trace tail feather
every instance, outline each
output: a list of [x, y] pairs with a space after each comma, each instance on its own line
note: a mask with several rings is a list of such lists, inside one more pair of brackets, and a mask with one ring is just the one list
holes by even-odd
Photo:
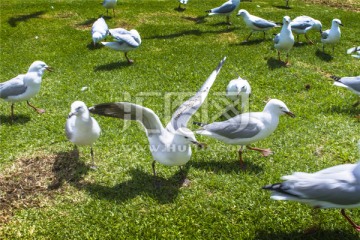
[[334, 75], [332, 75], [329, 77], [336, 81], [338, 81], [342, 78]]
[[203, 127], [203, 126], [207, 125], [207, 124], [199, 122], [197, 122], [193, 121], [193, 124], [198, 126]]
[[293, 197], [299, 198], [300, 196], [288, 191], [289, 190], [291, 190], [292, 189], [288, 186], [286, 186], [282, 183], [277, 183], [268, 185], [262, 187], [262, 189], [267, 190], [268, 190], [285, 195]]
[[213, 10], [207, 10], [204, 12], [209, 13], [213, 12], [211, 11]]

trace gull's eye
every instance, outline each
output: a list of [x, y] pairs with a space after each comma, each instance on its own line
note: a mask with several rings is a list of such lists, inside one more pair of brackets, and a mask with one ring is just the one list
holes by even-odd
[[183, 137], [186, 139], [188, 139], [188, 137], [186, 136]]

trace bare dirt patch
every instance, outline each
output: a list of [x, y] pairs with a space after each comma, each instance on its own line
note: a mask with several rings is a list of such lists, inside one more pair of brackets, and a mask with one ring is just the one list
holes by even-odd
[[303, 0], [304, 2], [312, 4], [317, 4], [324, 5], [341, 9], [357, 12], [360, 12], [360, 0]]

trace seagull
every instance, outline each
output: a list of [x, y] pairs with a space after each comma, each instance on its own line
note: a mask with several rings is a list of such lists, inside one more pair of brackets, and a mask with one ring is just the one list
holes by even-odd
[[275, 36], [274, 41], [275, 45], [274, 45], [278, 52], [278, 58], [280, 62], [280, 52], [286, 52], [286, 60], [285, 64], [288, 65], [288, 58], [289, 52], [293, 46], [294, 44], [294, 37], [291, 31], [290, 23], [291, 21], [289, 16], [285, 16], [283, 19], [283, 26], [280, 32], [280, 33]]
[[92, 26], [92, 32], [91, 30], [92, 35], [92, 38], [94, 46], [99, 42], [104, 39], [105, 39], [109, 32], [109, 30], [107, 25], [103, 17], [101, 17], [95, 21]]
[[43, 75], [45, 70], [52, 71], [51, 67], [42, 61], [34, 61], [30, 66], [27, 73], [19, 75], [12, 79], [2, 83], [0, 83], [0, 98], [1, 98], [8, 102], [11, 102], [11, 119], [14, 120], [14, 106], [15, 102], [27, 101], [27, 105], [31, 107], [40, 114], [45, 112], [45, 110], [36, 107], [30, 104], [29, 100], [33, 97], [39, 92]]
[[115, 13], [114, 9], [117, 3], [117, 0], [105, 0], [102, 2], [103, 8], [104, 6], [107, 10], [107, 14], [108, 14], [108, 10], [111, 9], [113, 9], [113, 14], [115, 17]]
[[237, 16], [242, 16], [245, 22], [246, 26], [252, 30], [250, 34], [246, 39], [244, 42], [248, 41], [253, 32], [263, 32], [264, 34], [264, 40], [265, 38], [265, 32], [273, 28], [274, 27], [278, 26], [277, 24], [271, 21], [266, 20], [262, 18], [252, 15], [247, 11], [243, 9], [241, 9], [237, 14]]
[[331, 76], [331, 77], [334, 81], [333, 85], [346, 88], [347, 89], [348, 89], [359, 96], [359, 98], [357, 102], [353, 105], [355, 107], [359, 105], [360, 103], [360, 76], [352, 77], [345, 77]]
[[239, 6], [240, 2], [240, 0], [228, 0], [228, 1], [221, 5], [221, 6], [214, 8], [210, 10], [204, 11], [207, 12], [209, 16], [214, 15], [225, 15], [227, 20], [227, 24], [231, 25], [230, 18], [231, 13]]
[[92, 163], [91, 168], [95, 169], [93, 148], [92, 147], [95, 141], [99, 138], [101, 131], [100, 127], [97, 121], [92, 117], [91, 117], [88, 109], [84, 102], [80, 101], [74, 101], [71, 105], [71, 110], [66, 121], [65, 130], [66, 135], [69, 141], [73, 143], [78, 146], [85, 146], [90, 145], [91, 155], [92, 159]]
[[343, 164], [324, 169], [314, 173], [296, 172], [291, 175], [281, 177], [285, 182], [264, 186], [263, 189], [272, 191], [271, 199], [276, 200], [290, 200], [308, 204], [316, 208], [341, 208], [341, 213], [346, 219], [356, 230], [360, 232], [360, 226], [356, 225], [345, 213], [345, 208], [354, 208], [360, 206], [360, 161], [356, 164]]
[[239, 99], [241, 100], [241, 108], [242, 112], [244, 112], [246, 107], [247, 106], [249, 101], [249, 97], [251, 93], [251, 87], [248, 81], [244, 79], [243, 80], [240, 76], [236, 79], [234, 79], [230, 81], [226, 88], [226, 95], [230, 100], [234, 102]]
[[340, 40], [341, 34], [340, 27], [338, 26], [343, 26], [343, 25], [339, 19], [333, 19], [331, 29], [325, 30], [327, 31], [322, 32], [321, 37], [321, 41], [323, 44], [323, 53], [324, 51], [324, 46], [325, 44], [329, 44], [332, 45], [333, 51], [334, 54], [334, 50], [335, 44], [339, 42]]
[[265, 138], [275, 131], [279, 122], [279, 116], [285, 114], [295, 118], [295, 116], [282, 101], [275, 99], [271, 99], [266, 105], [262, 112], [249, 112], [241, 114], [222, 122], [216, 122], [208, 124], [194, 122], [194, 124], [201, 126], [201, 129], [197, 130], [196, 133], [214, 138], [227, 144], [236, 145], [242, 145], [238, 151], [239, 155], [240, 166], [245, 169], [245, 165], [242, 158], [243, 146], [245, 146], [249, 149], [261, 152], [263, 156], [267, 156], [272, 153], [270, 149], [262, 149], [248, 146], [252, 143], [256, 142]]
[[125, 102], [105, 103], [96, 105], [89, 108], [91, 113], [97, 114], [110, 117], [120, 118], [126, 120], [136, 120], [142, 123], [145, 129], [148, 139], [153, 160], [152, 167], [154, 176], [156, 176], [155, 165], [156, 162], [169, 166], [181, 166], [185, 164], [189, 161], [192, 154], [190, 144], [194, 144], [200, 147], [205, 147], [206, 145], [197, 141], [193, 132], [187, 128], [187, 124], [192, 115], [199, 109], [206, 98], [222, 66], [226, 59], [226, 56], [211, 74], [196, 94], [184, 103], [176, 110], [166, 128], [164, 128], [158, 116], [150, 109], [136, 104]]
[[185, 7], [183, 8], [181, 8], [181, 4], [186, 5], [188, 2], [188, 0], [179, 0], [179, 4], [178, 9], [180, 10], [181, 9], [185, 9]]
[[292, 32], [296, 34], [297, 34], [297, 40], [299, 43], [299, 36], [300, 34], [304, 34], [309, 43], [313, 44], [313, 43], [308, 37], [306, 34], [309, 30], [314, 29], [320, 32], [321, 35], [322, 31], [322, 25], [320, 21], [315, 19], [308, 16], [299, 16], [292, 20], [290, 24]]
[[124, 52], [124, 54], [129, 64], [133, 64], [133, 60], [129, 59], [127, 55], [128, 52], [137, 48], [141, 45], [141, 39], [139, 34], [137, 30], [133, 29], [129, 31], [125, 29], [121, 28], [117, 28], [115, 29], [111, 29], [109, 30], [110, 34], [114, 39], [116, 41], [112, 42], [101, 42], [103, 45], [107, 47], [115, 50]]
[[358, 47], [354, 47], [347, 50], [347, 54], [350, 54], [355, 53], [357, 54], [353, 54], [352, 57], [354, 57], [358, 59], [360, 59], [360, 46], [356, 46]]

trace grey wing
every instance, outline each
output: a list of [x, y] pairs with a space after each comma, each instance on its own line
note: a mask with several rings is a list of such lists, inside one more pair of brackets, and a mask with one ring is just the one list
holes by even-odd
[[222, 5], [218, 7], [211, 10], [211, 13], [228, 13], [233, 11], [237, 6], [231, 3], [232, 2], [227, 2]]
[[169, 130], [176, 130], [182, 127], [186, 127], [188, 122], [193, 114], [200, 108], [202, 104], [205, 100], [208, 94], [210, 89], [212, 86], [226, 59], [225, 56], [220, 62], [216, 68], [211, 74], [196, 94], [181, 105], [178, 108], [172, 116], [172, 118], [166, 127]]
[[131, 33], [129, 31], [123, 28], [116, 28], [114, 29], [109, 29], [109, 31], [110, 35], [114, 37], [115, 38], [119, 35], [127, 34]]
[[340, 82], [349, 87], [355, 90], [355, 91], [359, 91], [360, 93], [360, 76], [356, 76], [358, 77], [344, 77], [339, 80], [339, 82]]
[[291, 28], [294, 29], [304, 30], [312, 26], [313, 25], [307, 22], [298, 22], [300, 23], [295, 22], [293, 23], [291, 23]]
[[24, 83], [23, 81], [23, 77], [26, 75], [18, 75], [18, 76], [8, 81], [4, 82], [0, 84], [0, 98], [6, 99], [7, 98], [11, 96], [14, 96], [22, 94], [26, 91], [27, 87]]
[[277, 24], [268, 21], [264, 19], [258, 19], [253, 22], [254, 26], [255, 26], [261, 29], [275, 27], [276, 25]]
[[119, 36], [118, 34], [116, 38], [115, 36], [115, 40], [120, 43], [123, 42], [124, 42], [133, 47], [138, 47], [139, 45], [139, 43], [129, 34], [120, 34]]
[[223, 122], [215, 122], [204, 126], [203, 128], [208, 131], [216, 134], [230, 139], [243, 138], [250, 138], [255, 136], [262, 130], [263, 126], [263, 124], [255, 119], [251, 118], [245, 121], [243, 119], [242, 121], [240, 116], [238, 116]]
[[131, 103], [125, 102], [115, 102], [113, 103], [106, 103], [95, 105], [89, 108], [89, 111], [92, 113], [104, 116], [119, 118], [126, 120], [136, 120], [141, 122], [146, 129], [148, 134], [152, 134], [159, 133], [163, 131], [163, 127], [160, 120], [156, 114], [150, 109], [142, 106]]
[[280, 34], [277, 34], [274, 38], [274, 43], [277, 44], [279, 43], [280, 39]]
[[321, 38], [323, 39], [327, 39], [329, 34], [329, 31], [328, 30], [321, 33]]

